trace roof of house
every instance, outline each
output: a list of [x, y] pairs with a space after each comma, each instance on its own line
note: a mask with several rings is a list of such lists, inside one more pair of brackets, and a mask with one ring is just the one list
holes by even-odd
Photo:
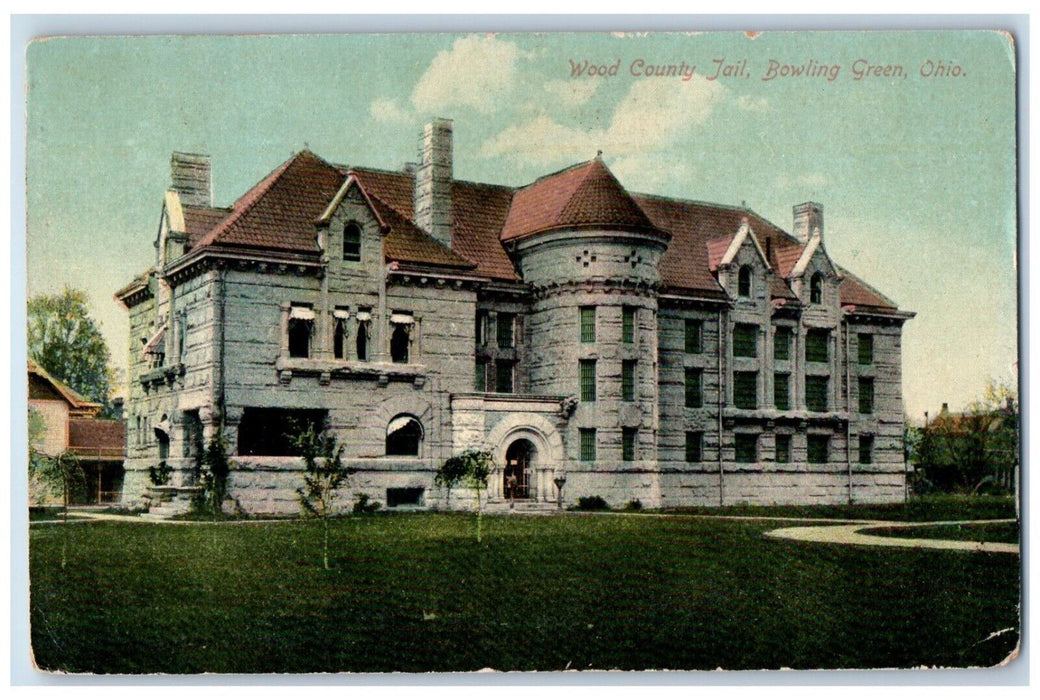
[[71, 412], [86, 415], [95, 415], [102, 406], [85, 398], [63, 382], [54, 377], [32, 359], [27, 359], [27, 371], [29, 383], [29, 400], [40, 399], [44, 400], [57, 399], [65, 401], [69, 406]]
[[[670, 241], [659, 265], [664, 289], [723, 301], [727, 297], [717, 280], [714, 271], [737, 230], [745, 219], [775, 272], [770, 291], [774, 298], [797, 299], [787, 281], [806, 247], [795, 238], [748, 208], [715, 204], [627, 192], [599, 157], [543, 177], [521, 188], [456, 180], [452, 181], [452, 237], [450, 249], [414, 223], [414, 173], [334, 165], [305, 150], [286, 161], [226, 209], [184, 206], [189, 248], [248, 249], [283, 252], [315, 257], [319, 255], [315, 224], [350, 176], [356, 180], [385, 227], [384, 260], [412, 267], [429, 266], [460, 270], [501, 281], [520, 281], [520, 275], [507, 250], [509, 244], [544, 231], [599, 226], [643, 232]], [[856, 276], [845, 273], [840, 288], [841, 304], [881, 313], [897, 311], [896, 305]]]
[[93, 418], [79, 419], [69, 419], [69, 451], [83, 458], [121, 460], [123, 456], [125, 429], [122, 421], [97, 419]]

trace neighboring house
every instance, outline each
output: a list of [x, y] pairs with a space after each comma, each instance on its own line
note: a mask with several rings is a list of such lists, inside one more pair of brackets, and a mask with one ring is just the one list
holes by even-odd
[[946, 491], [966, 491], [977, 492], [986, 490], [1013, 494], [1017, 489], [1019, 457], [1019, 416], [1016, 401], [1007, 397], [1003, 402], [990, 404], [976, 403], [963, 412], [951, 412], [945, 402], [938, 414], [932, 419], [925, 413], [925, 424], [921, 429], [915, 457], [917, 470], [929, 482], [924, 486]]
[[157, 240], [155, 265], [116, 294], [130, 314], [131, 339], [125, 501], [137, 503], [148, 487], [147, 470], [163, 460], [174, 469], [173, 485], [188, 483], [202, 445], [221, 433], [232, 458], [231, 493], [243, 509], [254, 512], [295, 511], [302, 465], [289, 436], [309, 424], [330, 429], [344, 445], [353, 490], [395, 505], [444, 503], [433, 474], [448, 456], [470, 447], [490, 448], [498, 466], [488, 491], [500, 499], [515, 476], [517, 496], [555, 501], [555, 478], [566, 477], [565, 500], [597, 494], [616, 506], [637, 498], [645, 505], [899, 501], [905, 497], [900, 332], [910, 314], [831, 260], [824, 247], [823, 208], [813, 202], [795, 206], [791, 235], [748, 209], [627, 192], [598, 156], [518, 188], [454, 179], [451, 121], [437, 119], [422, 132], [421, 162], [396, 172], [334, 165], [305, 150], [285, 162], [227, 208], [212, 206], [209, 158], [175, 152]]
[[[76, 494], [75, 502], [81, 504], [118, 503], [122, 497], [124, 434], [122, 421], [100, 419], [96, 417], [101, 408], [100, 404], [89, 402], [69, 387], [52, 376], [33, 361], [28, 360], [28, 402], [30, 411], [35, 412], [41, 421], [42, 429], [33, 446], [39, 453], [52, 458], [68, 453], [77, 458], [86, 478], [86, 493]], [[33, 493], [40, 497], [40, 489], [34, 488]]]

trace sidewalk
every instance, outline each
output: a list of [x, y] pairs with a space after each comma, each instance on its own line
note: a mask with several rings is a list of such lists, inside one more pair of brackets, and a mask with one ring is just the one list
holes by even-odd
[[987, 520], [924, 522], [863, 521], [850, 524], [835, 525], [805, 526], [782, 528], [764, 533], [769, 537], [801, 541], [873, 546], [969, 551], [978, 552], [1020, 554], [1020, 548], [1018, 544], [976, 541], [894, 537], [864, 534], [864, 531], [881, 528], [904, 528], [946, 525], [962, 525], [1008, 523], [1015, 523], [1015, 519]]

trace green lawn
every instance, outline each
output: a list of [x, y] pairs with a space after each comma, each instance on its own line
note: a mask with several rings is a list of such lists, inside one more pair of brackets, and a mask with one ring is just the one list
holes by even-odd
[[[1020, 559], [1014, 555], [867, 548], [779, 541], [760, 536], [776, 523], [610, 515], [486, 518], [486, 541], [478, 545], [473, 538], [473, 516], [464, 514], [402, 514], [346, 518], [333, 525], [334, 571], [320, 568], [320, 527], [308, 522], [165, 525], [107, 522], [30, 529], [32, 643], [37, 664], [46, 669], [118, 673], [379, 671], [615, 669], [669, 669], [848, 668], [995, 665], [1017, 646], [1019, 633], [989, 634], [1010, 627], [1019, 630]], [[68, 567], [59, 568], [63, 533], [71, 537]]]
[[722, 507], [694, 507], [673, 509], [668, 512], [690, 514], [822, 518], [869, 519], [915, 521], [927, 521], [1016, 518], [1015, 501], [1008, 496], [968, 496], [952, 494], [937, 494], [912, 498], [905, 503], [883, 504], [776, 506], [735, 505]]
[[863, 532], [867, 534], [890, 537], [907, 538], [944, 539], [962, 541], [1008, 543], [1019, 543], [1019, 528], [1017, 523], [995, 523], [991, 524], [958, 524], [954, 525], [920, 526], [904, 528], [872, 528]]

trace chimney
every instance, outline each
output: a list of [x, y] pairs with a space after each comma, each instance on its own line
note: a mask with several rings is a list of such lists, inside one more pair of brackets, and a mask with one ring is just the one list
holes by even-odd
[[822, 237], [824, 229], [823, 214], [823, 205], [813, 202], [807, 202], [793, 206], [794, 221], [793, 234], [803, 245], [807, 244], [813, 233], [818, 230]]
[[452, 120], [437, 118], [425, 126], [422, 136], [420, 152], [421, 160], [416, 173], [414, 195], [415, 222], [419, 227], [450, 248], [452, 240], [451, 227], [452, 223], [451, 212], [453, 174], [452, 153]]
[[171, 159], [171, 190], [176, 191], [179, 195], [182, 204], [193, 206], [211, 206], [211, 190], [210, 157], [205, 155], [173, 152]]

